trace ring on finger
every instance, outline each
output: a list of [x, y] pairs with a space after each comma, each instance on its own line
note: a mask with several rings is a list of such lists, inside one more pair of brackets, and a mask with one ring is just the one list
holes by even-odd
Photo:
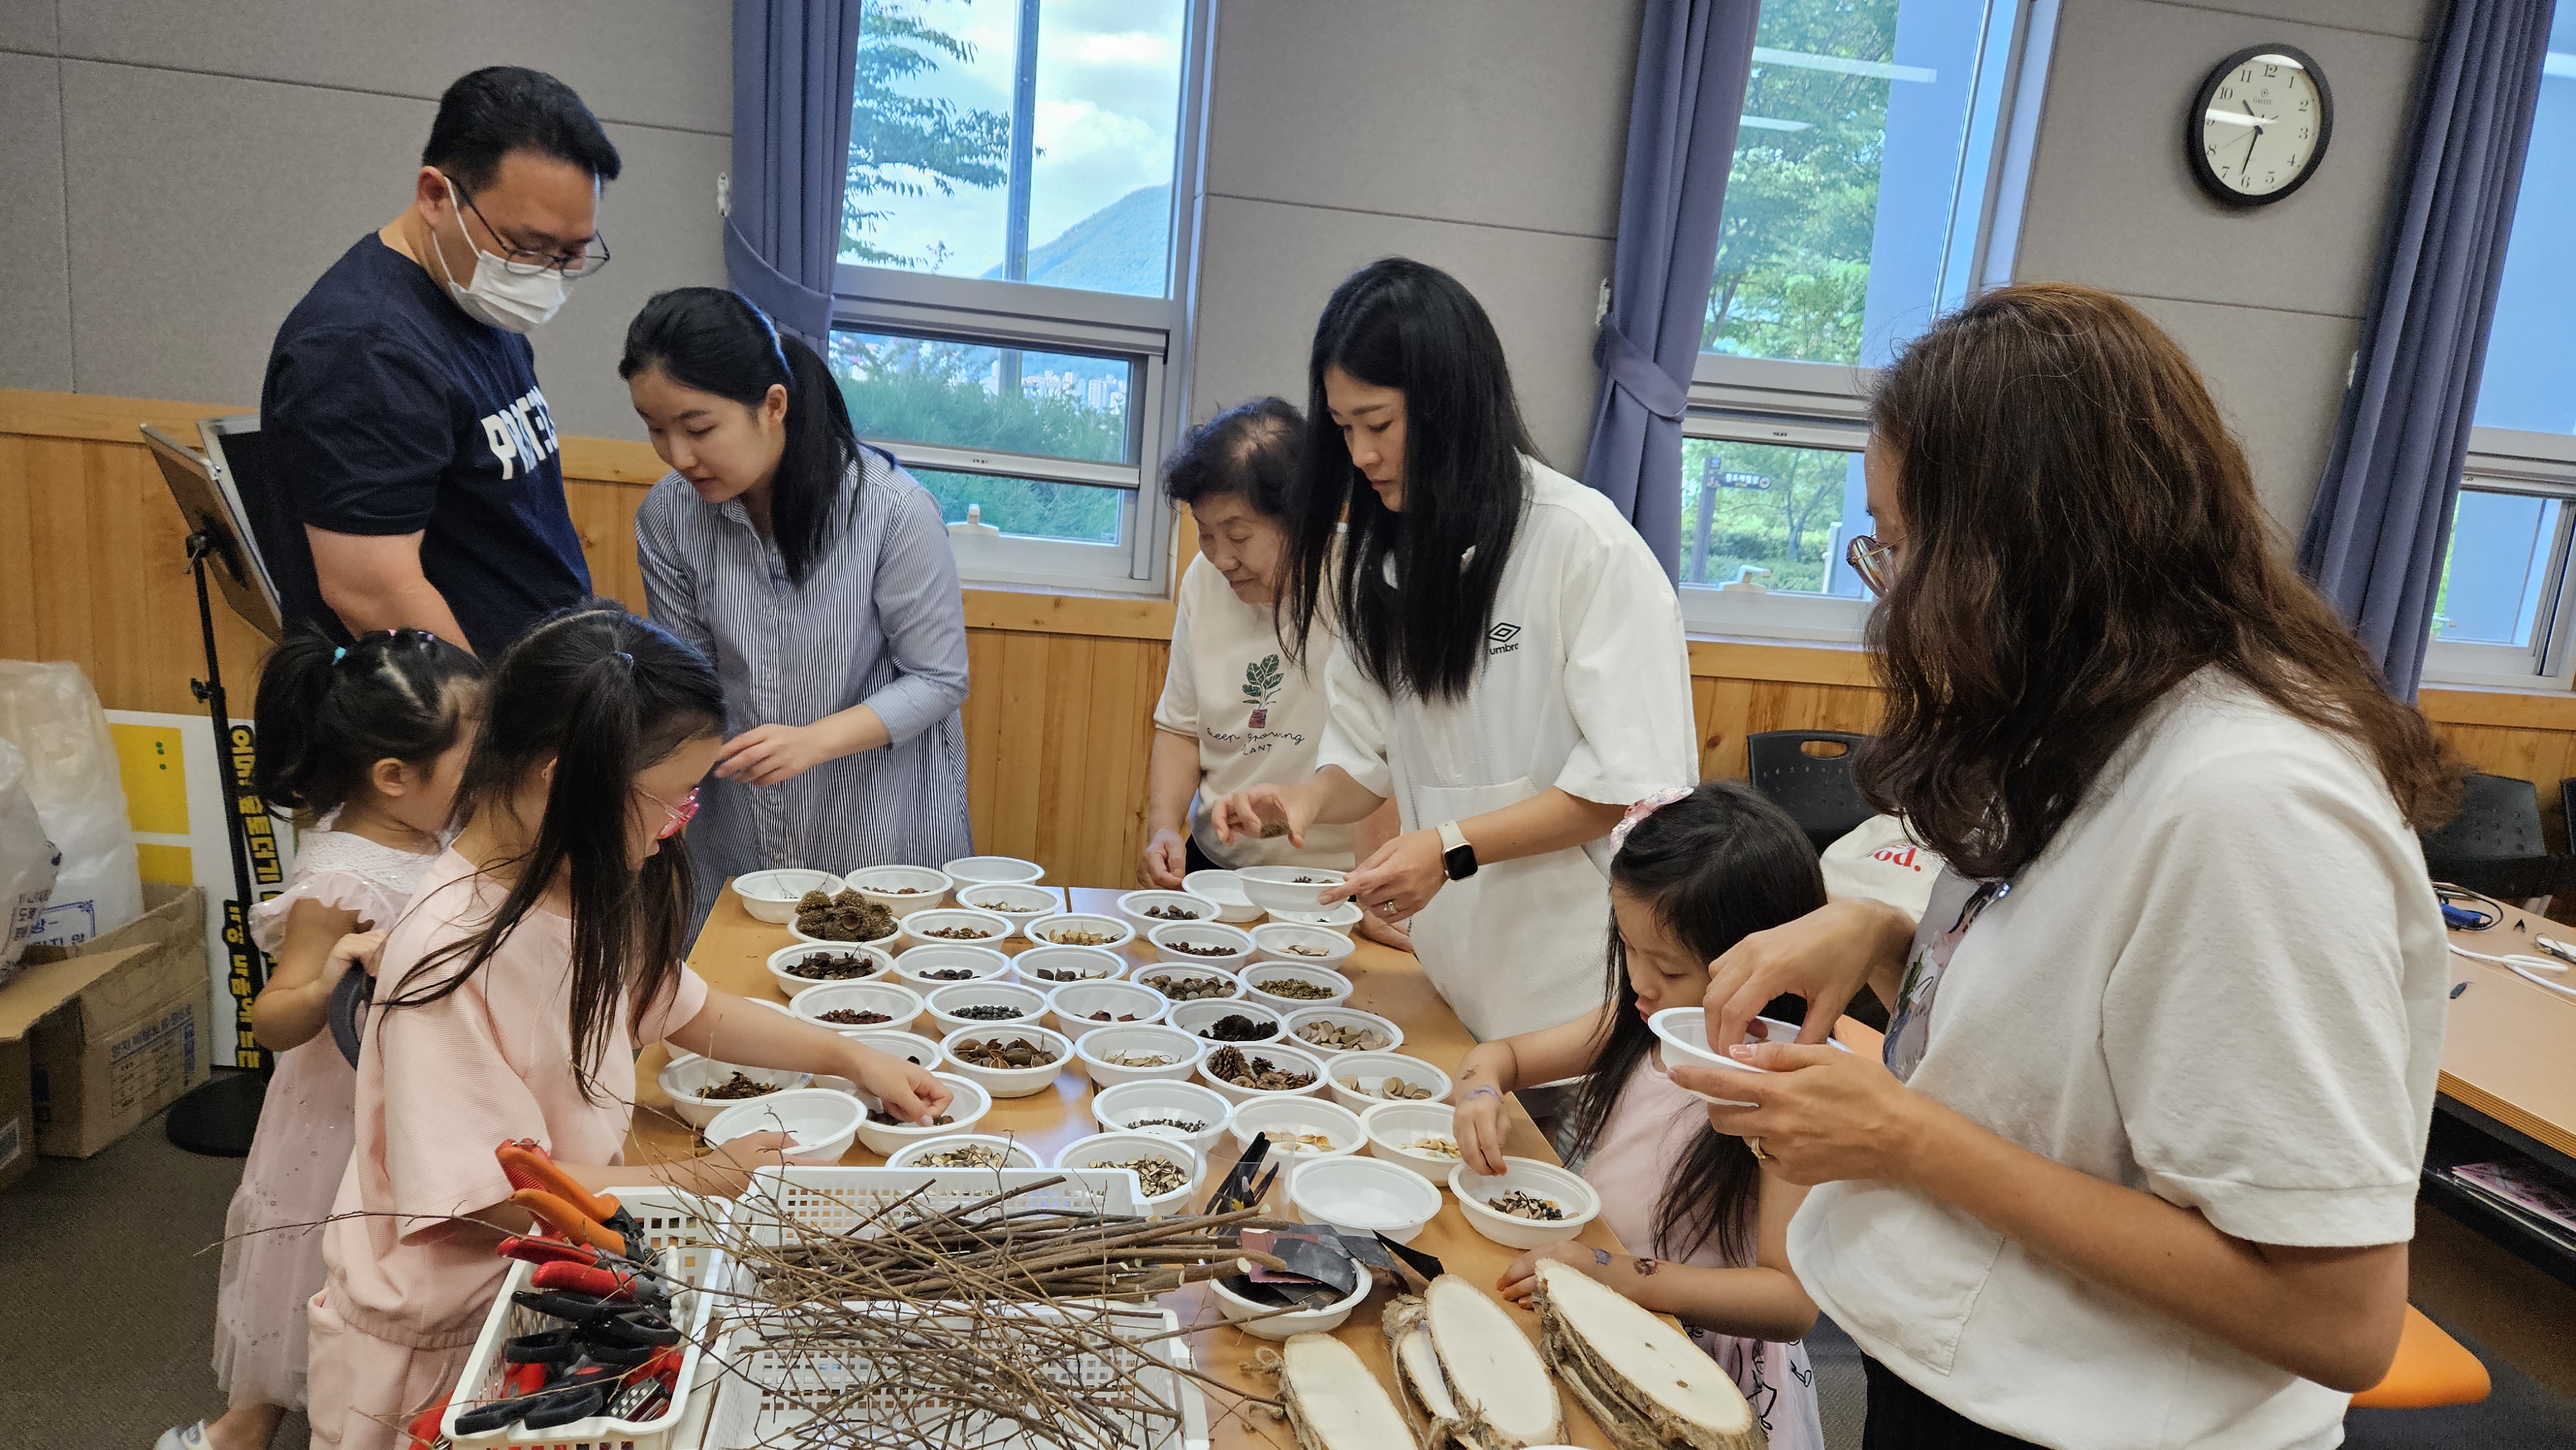
[[1397, 915], [1397, 904], [1392, 898], [1380, 903], [1378, 909], [1381, 916], [1388, 921], [1393, 921]]

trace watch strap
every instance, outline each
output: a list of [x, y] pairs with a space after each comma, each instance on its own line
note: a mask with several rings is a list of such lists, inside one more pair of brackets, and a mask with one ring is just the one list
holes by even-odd
[[1443, 823], [1438, 829], [1445, 873], [1450, 880], [1462, 880], [1475, 874], [1479, 866], [1472, 845], [1466, 839], [1457, 821]]

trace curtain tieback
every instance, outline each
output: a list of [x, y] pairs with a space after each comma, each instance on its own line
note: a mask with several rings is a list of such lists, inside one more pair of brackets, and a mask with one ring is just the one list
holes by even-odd
[[1599, 326], [1592, 357], [1613, 383], [1656, 417], [1678, 421], [1686, 410], [1688, 398], [1685, 386], [1675, 381], [1653, 358], [1629, 339], [1612, 318], [1605, 316]]

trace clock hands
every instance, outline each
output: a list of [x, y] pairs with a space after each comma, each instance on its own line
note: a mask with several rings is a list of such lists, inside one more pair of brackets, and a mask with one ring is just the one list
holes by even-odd
[[2240, 106], [2252, 120], [2252, 133], [2249, 137], [2246, 157], [2240, 168], [2240, 177], [2249, 176], [2252, 156], [2264, 129], [2260, 123], [2261, 117], [2251, 110], [2250, 104], [2240, 100]]

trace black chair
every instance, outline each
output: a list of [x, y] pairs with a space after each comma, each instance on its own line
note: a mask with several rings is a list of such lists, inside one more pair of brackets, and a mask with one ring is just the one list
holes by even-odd
[[1876, 814], [1857, 789], [1855, 772], [1859, 751], [1871, 741], [1868, 735], [1823, 731], [1768, 731], [1747, 736], [1749, 775], [1753, 786], [1789, 814], [1820, 852]]
[[[2555, 894], [2566, 879], [2569, 857], [2551, 855], [2546, 849], [2536, 785], [2525, 779], [2474, 773], [2465, 778], [2460, 812], [2450, 823], [2421, 837], [2428, 870], [2433, 879], [2459, 885], [2513, 905]], [[2562, 799], [2568, 799], [2571, 782], [2562, 783]]]

